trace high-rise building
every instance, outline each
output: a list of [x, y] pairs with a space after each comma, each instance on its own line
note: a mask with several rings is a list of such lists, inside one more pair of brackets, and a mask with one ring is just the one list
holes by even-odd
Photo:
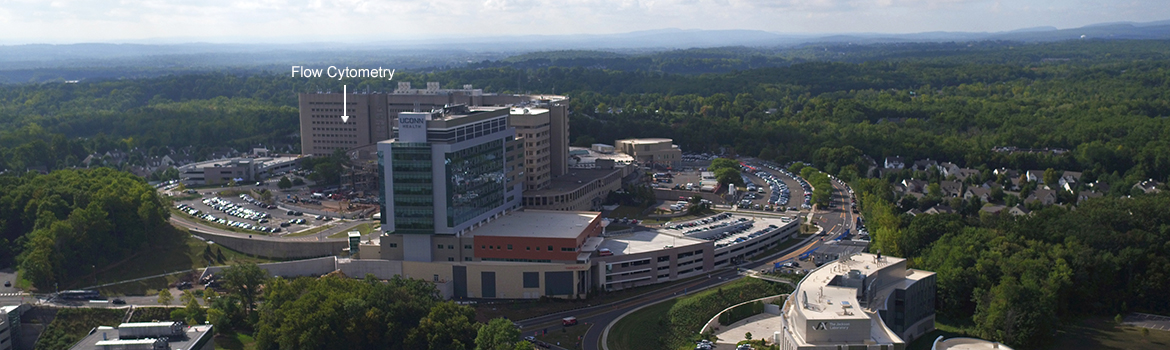
[[[321, 155], [330, 154], [339, 149], [348, 151], [395, 137], [398, 114], [404, 112], [428, 112], [455, 105], [478, 106], [508, 106], [549, 109], [549, 125], [550, 151], [557, 155], [550, 159], [550, 175], [556, 177], [565, 173], [568, 154], [568, 100], [565, 96], [546, 95], [493, 94], [465, 85], [460, 89], [442, 89], [438, 83], [430, 81], [425, 89], [412, 88], [410, 82], [400, 82], [397, 89], [391, 92], [351, 91], [344, 99], [341, 93], [329, 92], [302, 93], [299, 97], [302, 155]], [[340, 117], [344, 114], [350, 117], [344, 121]], [[343, 112], [343, 101], [348, 104]]]
[[378, 143], [383, 232], [402, 234], [407, 254], [404, 259], [414, 261], [432, 261], [430, 246], [434, 235], [458, 236], [509, 210], [519, 209], [524, 181], [515, 178], [523, 158], [516, 155], [515, 129], [508, 124], [509, 107], [477, 107], [455, 106], [428, 113], [404, 112], [398, 114], [399, 133], [397, 138]]
[[510, 124], [516, 128], [517, 138], [523, 142], [524, 150], [525, 190], [532, 191], [548, 188], [552, 178], [550, 168], [551, 161], [550, 124], [549, 110], [536, 108], [513, 108], [511, 111]]

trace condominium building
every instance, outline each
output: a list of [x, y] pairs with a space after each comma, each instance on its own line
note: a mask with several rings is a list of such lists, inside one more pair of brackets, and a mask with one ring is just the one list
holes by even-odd
[[799, 284], [781, 309], [781, 331], [777, 332], [774, 340], [783, 350], [836, 349], [903, 350], [910, 342], [934, 329], [936, 278], [934, 272], [906, 268], [906, 259], [863, 253], [841, 257], [810, 272]]

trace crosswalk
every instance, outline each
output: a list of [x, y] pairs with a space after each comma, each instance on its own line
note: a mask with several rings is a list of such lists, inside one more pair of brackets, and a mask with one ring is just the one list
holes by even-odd
[[10, 293], [0, 293], [0, 297], [7, 297], [22, 296], [26, 296], [30, 294], [23, 292], [12, 292]]

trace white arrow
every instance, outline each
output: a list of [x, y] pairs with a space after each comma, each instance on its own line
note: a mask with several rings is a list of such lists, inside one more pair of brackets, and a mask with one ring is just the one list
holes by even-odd
[[343, 84], [343, 114], [341, 117], [343, 121], [343, 124], [347, 122], [349, 117], [347, 114], [348, 107], [347, 102], [347, 86]]

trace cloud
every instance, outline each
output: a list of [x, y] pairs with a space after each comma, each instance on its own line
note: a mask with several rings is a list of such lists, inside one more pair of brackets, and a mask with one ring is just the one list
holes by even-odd
[[1170, 18], [1170, 8], [1161, 0], [1013, 0], [534, 0], [216, 0], [194, 1], [168, 0], [50, 0], [0, 0], [0, 39], [10, 42], [38, 42], [122, 41], [149, 38], [203, 38], [214, 41], [277, 38], [306, 41], [333, 40], [343, 41], [357, 36], [366, 37], [487, 36], [525, 34], [611, 33], [668, 28], [723, 29], [753, 29], [777, 32], [839, 33], [844, 32], [997, 31], [1047, 25], [1067, 28], [1108, 21], [1150, 21]]

